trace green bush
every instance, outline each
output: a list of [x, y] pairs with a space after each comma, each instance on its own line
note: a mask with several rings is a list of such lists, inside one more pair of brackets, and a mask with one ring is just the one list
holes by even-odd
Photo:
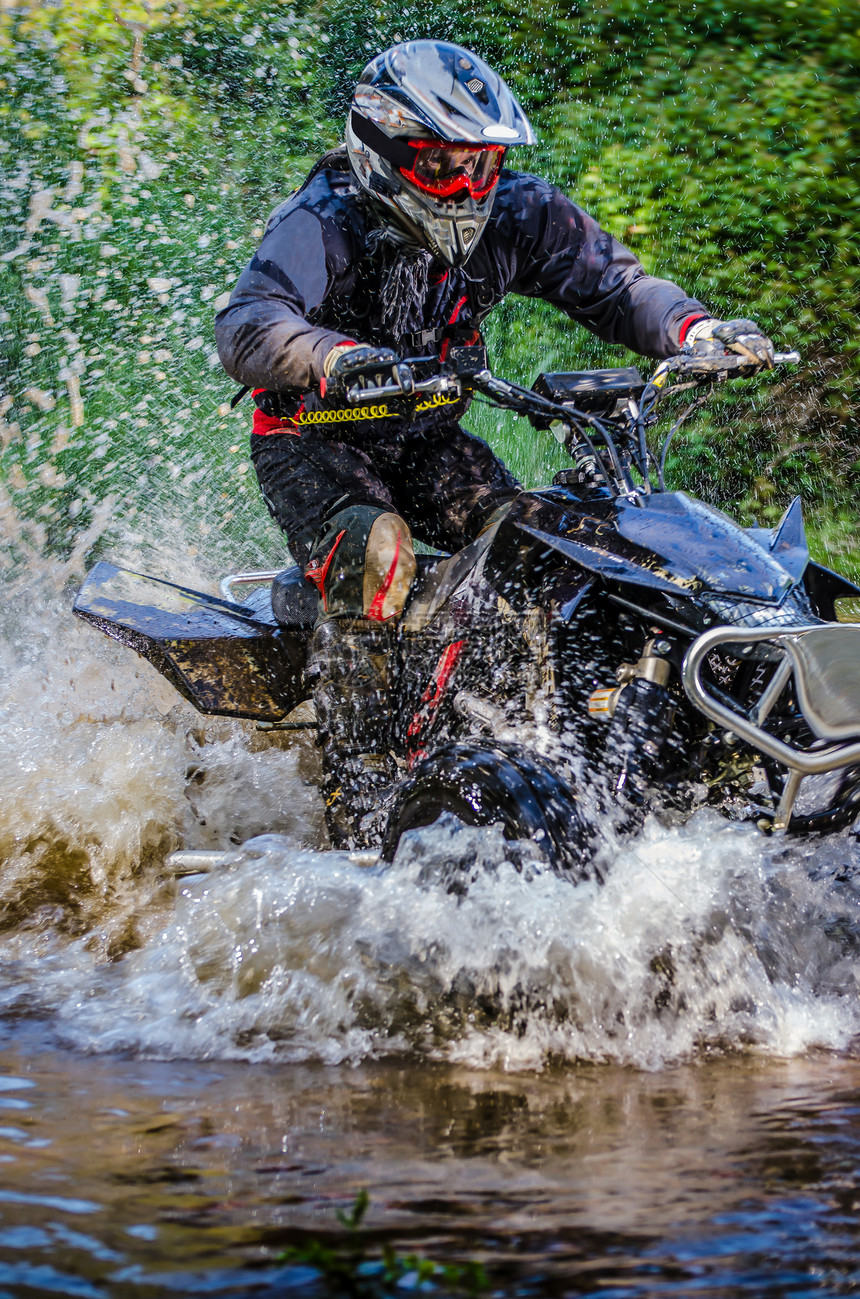
[[[35, 544], [71, 551], [88, 525], [104, 547], [137, 516], [182, 514], [191, 543], [268, 563], [283, 547], [260, 505], [245, 456], [246, 407], [224, 409], [233, 387], [217, 367], [211, 340], [212, 310], [250, 255], [265, 215], [339, 135], [352, 84], [368, 56], [395, 40], [433, 34], [477, 48], [508, 77], [535, 119], [542, 141], [515, 161], [558, 182], [636, 252], [650, 271], [675, 278], [720, 315], [751, 314], [804, 360], [797, 372], [738, 386], [680, 441], [670, 464], [673, 480], [752, 519], [771, 521], [798, 490], [814, 515], [817, 551], [857, 570], [855, 497], [860, 451], [856, 398], [860, 353], [856, 322], [860, 285], [858, 210], [860, 22], [847, 4], [595, 0], [587, 5], [555, 0], [532, 12], [509, 0], [483, 6], [456, 0], [421, 0], [406, 11], [387, 0], [304, 0], [295, 6], [268, 0], [149, 0], [146, 6], [114, 0], [63, 0], [0, 10], [0, 155], [6, 180], [0, 188], [0, 299], [5, 320], [0, 478], [27, 520]], [[496, 368], [526, 380], [539, 366], [579, 368], [628, 360], [539, 304], [511, 301], [497, 312], [489, 331]], [[473, 423], [531, 483], [560, 464], [555, 446], [509, 418], [476, 409]]]

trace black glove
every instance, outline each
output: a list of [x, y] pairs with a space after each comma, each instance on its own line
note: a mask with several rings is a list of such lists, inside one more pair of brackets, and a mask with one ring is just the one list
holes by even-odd
[[683, 349], [699, 356], [710, 357], [723, 355], [728, 351], [740, 355], [750, 362], [769, 369], [773, 368], [774, 354], [774, 345], [756, 323], [748, 319], [736, 319], [726, 322], [708, 318], [694, 322], [688, 332]]
[[347, 346], [339, 345], [332, 349], [325, 358], [324, 367], [326, 381], [323, 396], [343, 395], [347, 388], [380, 386], [395, 381], [405, 393], [412, 390], [412, 372], [392, 349], [362, 344]]

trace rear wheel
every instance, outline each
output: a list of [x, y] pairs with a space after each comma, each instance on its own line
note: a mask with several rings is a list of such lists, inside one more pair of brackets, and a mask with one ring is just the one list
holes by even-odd
[[451, 813], [467, 825], [488, 825], [500, 822], [506, 839], [533, 842], [553, 871], [576, 882], [600, 876], [593, 860], [596, 836], [585, 820], [574, 791], [545, 763], [518, 746], [475, 741], [447, 744], [422, 760], [401, 788], [391, 809], [382, 848], [383, 860], [392, 861], [402, 835], [412, 829], [433, 824], [444, 812]]

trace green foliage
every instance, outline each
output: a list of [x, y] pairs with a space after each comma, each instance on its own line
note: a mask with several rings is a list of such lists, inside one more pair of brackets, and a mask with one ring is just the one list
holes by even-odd
[[417, 1254], [398, 1255], [389, 1244], [383, 1244], [381, 1254], [374, 1250], [370, 1233], [361, 1230], [370, 1203], [367, 1188], [361, 1188], [349, 1212], [337, 1211], [336, 1216], [346, 1235], [331, 1244], [323, 1244], [316, 1236], [284, 1252], [278, 1260], [289, 1266], [310, 1268], [317, 1274], [327, 1293], [352, 1299], [385, 1299], [402, 1287], [425, 1292], [476, 1296], [486, 1289], [488, 1284], [483, 1266], [477, 1262], [440, 1264]]
[[707, 419], [694, 443], [681, 444], [672, 461], [673, 475], [706, 497], [772, 523], [795, 491], [844, 515], [856, 509], [860, 348], [856, 311], [860, 293], [860, 194], [856, 181], [860, 156], [860, 24], [853, 6], [830, 4], [769, 6], [758, 3], [643, 4], [622, 0], [596, 5], [557, 5], [532, 16], [505, 1], [480, 21], [488, 52], [535, 103], [546, 139], [545, 168], [655, 273], [675, 278], [720, 315], [752, 314], [771, 332], [781, 350], [798, 348], [804, 361], [798, 378], [746, 389]]
[[0, 12], [0, 151], [7, 180], [0, 187], [0, 317], [9, 327], [0, 357], [1, 477], [29, 525], [32, 542], [70, 553], [112, 500], [116, 509], [96, 528], [98, 545], [110, 548], [119, 530], [144, 547], [158, 529], [156, 517], [182, 515], [190, 547], [221, 548], [218, 566], [237, 548], [243, 561], [267, 563], [284, 547], [271, 529], [245, 460], [247, 407], [232, 414], [224, 404], [235, 388], [218, 367], [212, 336], [213, 316], [254, 247], [271, 204], [301, 178], [320, 149], [313, 69], [323, 38], [313, 19], [287, 7], [193, 0], [180, 6], [62, 5]]
[[[860, 565], [855, 549], [860, 433], [858, 422], [860, 255], [858, 192], [860, 28], [855, 7], [843, 3], [763, 4], [758, 0], [549, 0], [537, 10], [506, 0], [483, 6], [459, 0], [419, 0], [407, 10], [383, 0], [128, 0], [57, 0], [0, 8], [0, 310], [5, 342], [0, 355], [0, 480], [28, 520], [34, 542], [70, 553], [88, 528], [107, 548], [120, 524], [96, 523], [106, 500], [123, 527], [158, 510], [182, 513], [191, 542], [212, 551], [220, 541], [239, 563], [272, 563], [283, 547], [260, 502], [244, 452], [247, 402], [232, 413], [224, 406], [234, 388], [218, 367], [212, 343], [213, 313], [252, 251], [267, 213], [338, 137], [354, 79], [372, 53], [399, 39], [435, 34], [478, 49], [508, 77], [536, 120], [542, 142], [516, 161], [557, 181], [638, 255], [649, 271], [676, 279], [720, 315], [751, 314], [804, 360], [799, 372], [737, 386], [679, 440], [669, 464], [672, 480], [751, 519], [771, 522], [797, 490], [814, 509], [820, 543], [835, 563]], [[528, 381], [538, 368], [577, 368], [630, 361], [539, 303], [508, 302], [496, 312], [488, 331], [496, 370]], [[471, 422], [530, 484], [564, 463], [556, 445], [506, 416], [475, 407]]]

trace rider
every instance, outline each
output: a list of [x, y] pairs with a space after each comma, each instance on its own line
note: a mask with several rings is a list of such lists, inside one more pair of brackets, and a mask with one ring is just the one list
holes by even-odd
[[474, 538], [521, 488], [488, 445], [459, 425], [466, 400], [424, 400], [406, 418], [390, 405], [349, 406], [343, 394], [352, 383], [410, 383], [401, 357], [445, 356], [452, 342], [480, 342], [479, 325], [508, 291], [548, 300], [603, 339], [659, 359], [689, 347], [709, 355], [731, 349], [769, 366], [773, 345], [751, 320], [718, 321], [674, 283], [647, 275], [637, 259], [558, 189], [544, 180], [503, 167], [508, 147], [535, 143], [532, 127], [505, 82], [476, 55], [453, 44], [424, 39], [396, 46], [371, 60], [358, 81], [348, 118], [345, 143], [320, 159], [300, 189], [273, 211], [258, 249], [215, 322], [219, 355], [229, 375], [255, 392], [251, 453], [264, 498], [306, 576], [320, 591], [320, 609], [308, 663], [320, 730], [330, 831], [336, 844], [360, 841], [359, 825], [393, 775], [388, 704], [392, 638], [416, 570], [412, 536], [452, 552]]

